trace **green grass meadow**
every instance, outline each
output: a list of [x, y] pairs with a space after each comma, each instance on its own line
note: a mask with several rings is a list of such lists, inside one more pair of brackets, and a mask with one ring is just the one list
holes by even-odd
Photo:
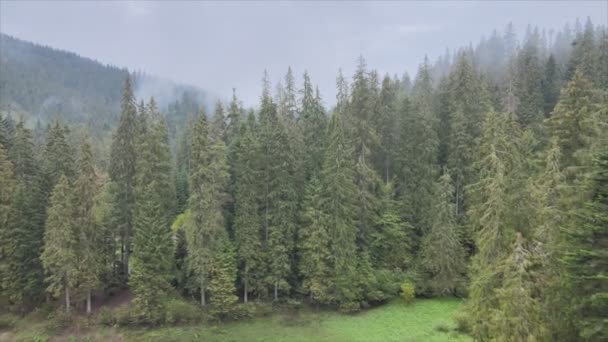
[[[347, 315], [326, 311], [317, 312], [308, 309], [292, 314], [277, 314], [267, 317], [238, 322], [208, 326], [178, 327], [164, 328], [142, 331], [125, 331], [126, 340], [141, 341], [246, 341], [250, 342], [299, 341], [331, 342], [384, 341], [418, 341], [422, 342], [447, 341], [472, 341], [467, 336], [455, 334], [453, 316], [463, 301], [457, 299], [423, 299], [407, 305], [398, 300], [354, 315]], [[444, 332], [439, 330], [449, 330]]]
[[333, 342], [394, 341], [406, 342], [473, 341], [467, 336], [456, 333], [455, 329], [454, 315], [462, 304], [462, 300], [453, 298], [442, 299], [419, 299], [408, 305], [399, 300], [354, 314], [342, 314], [327, 310], [318, 311], [307, 307], [297, 310], [290, 310], [274, 313], [268, 316], [227, 323], [202, 323], [198, 325], [165, 327], [151, 329], [135, 328], [113, 328], [91, 325], [82, 328], [71, 326], [58, 335], [51, 334], [46, 319], [32, 315], [17, 322], [12, 329], [0, 331], [0, 342], [11, 341], [35, 341], [39, 342], [54, 341], [119, 341], [160, 341], [164, 342], [181, 341], [229, 342], [234, 341], [258, 342], [291, 341]]

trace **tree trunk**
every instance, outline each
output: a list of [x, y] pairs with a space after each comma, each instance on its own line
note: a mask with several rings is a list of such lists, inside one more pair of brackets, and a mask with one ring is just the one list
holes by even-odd
[[124, 259], [125, 275], [126, 279], [128, 280], [130, 272], [129, 265], [129, 248], [128, 243], [125, 247], [125, 261]]
[[205, 282], [201, 281], [201, 306], [204, 307], [206, 306], [206, 301], [205, 292], [204, 283]]
[[244, 283], [244, 303], [247, 303], [248, 301], [248, 283], [247, 278], [245, 278]]
[[65, 298], [66, 312], [69, 316], [70, 312], [70, 295], [69, 288], [66, 284], [65, 289]]
[[87, 291], [86, 308], [86, 310], [87, 314], [91, 314], [91, 291], [89, 288]]
[[275, 282], [274, 287], [274, 300], [277, 301], [278, 299], [278, 284], [279, 283]]

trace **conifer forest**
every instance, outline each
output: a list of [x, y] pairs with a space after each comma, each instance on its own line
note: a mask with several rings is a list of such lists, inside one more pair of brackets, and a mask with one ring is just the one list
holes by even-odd
[[[69, 327], [77, 319], [88, 319], [93, 325], [154, 329], [161, 326], [228, 324], [287, 310], [309, 310], [354, 317], [396, 301], [403, 312], [419, 302], [457, 298], [460, 303], [448, 328], [466, 339], [478, 341], [608, 341], [608, 33], [606, 23], [583, 18], [551, 33], [532, 25], [516, 34], [512, 24], [494, 31], [475, 44], [453, 49], [436, 58], [424, 57], [413, 76], [381, 74], [361, 56], [353, 55], [357, 67], [352, 75], [336, 69], [334, 98], [325, 97], [308, 71], [289, 68], [281, 76], [259, 69], [258, 103], [247, 107], [240, 99], [238, 83], [229, 98], [203, 102], [187, 86], [173, 103], [160, 103], [156, 97], [137, 97], [136, 87], [153, 76], [109, 66], [3, 34], [0, 43], [0, 303], [0, 321], [0, 332], [37, 313], [44, 312], [44, 320]], [[46, 96], [56, 91], [80, 99], [34, 115]], [[20, 63], [19, 54], [37, 49], [41, 57], [38, 69]], [[118, 309], [105, 304], [121, 298], [129, 304]], [[61, 75], [61, 88], [48, 80]], [[66, 71], [70, 65], [81, 65], [78, 70]]]

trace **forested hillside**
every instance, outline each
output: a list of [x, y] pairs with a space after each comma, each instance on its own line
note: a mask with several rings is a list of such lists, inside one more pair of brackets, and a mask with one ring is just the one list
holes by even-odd
[[[379, 74], [360, 57], [353, 77], [338, 71], [336, 105], [329, 109], [306, 71], [299, 86], [290, 67], [274, 94], [268, 73], [264, 73], [258, 108], [245, 110], [235, 94], [229, 103], [218, 102], [211, 114], [196, 106], [181, 130], [176, 130], [177, 148], [170, 149], [170, 127], [154, 98], [137, 98], [130, 75], [116, 71], [124, 79], [121, 87], [108, 88], [108, 94], [121, 92], [118, 122], [113, 132], [106, 164], [95, 164], [88, 135], [75, 136], [67, 121], [55, 121], [36, 142], [36, 134], [21, 121], [14, 124], [4, 118], [0, 133], [0, 286], [3, 306], [22, 314], [49, 302], [59, 301], [65, 313], [91, 312], [95, 297], [127, 288], [134, 295], [133, 303], [118, 321], [136, 325], [155, 325], [174, 322], [177, 303], [191, 301], [217, 320], [237, 319], [251, 314], [252, 302], [303, 303], [350, 313], [383, 303], [396, 296], [442, 297], [455, 296], [467, 299], [457, 319], [460, 330], [481, 341], [600, 341], [608, 338], [608, 36], [605, 26], [595, 26], [588, 20], [550, 36], [533, 27], [519, 40], [510, 26], [477, 44], [440, 57], [436, 63], [423, 60], [414, 79]], [[6, 91], [27, 106], [34, 106], [21, 89], [8, 84]]]
[[[68, 52], [28, 42], [0, 33], [0, 114], [16, 122], [22, 118], [29, 128], [36, 128], [35, 134], [42, 134], [45, 126], [59, 120], [78, 131], [84, 126], [97, 145], [108, 144], [112, 131], [118, 123], [121, 97], [121, 85], [130, 73], [134, 83], [134, 92], [143, 97], [153, 96], [160, 100], [159, 106], [164, 112], [170, 129], [172, 141], [176, 136], [178, 131], [182, 131], [190, 114], [209, 101], [205, 93], [196, 87], [179, 84], [140, 72], [131, 73], [126, 69], [108, 65]], [[107, 154], [107, 150], [102, 150], [95, 154]]]

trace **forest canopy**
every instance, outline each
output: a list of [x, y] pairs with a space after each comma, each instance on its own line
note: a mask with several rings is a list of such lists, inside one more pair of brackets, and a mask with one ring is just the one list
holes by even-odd
[[[466, 300], [457, 323], [476, 340], [523, 341], [608, 340], [608, 35], [606, 27], [587, 22], [565, 27], [549, 39], [545, 31], [530, 27], [520, 42], [511, 25], [471, 46], [443, 55], [434, 64], [425, 57], [414, 78], [380, 74], [359, 57], [354, 75], [337, 74], [335, 106], [329, 107], [306, 70], [300, 86], [291, 67], [276, 87], [264, 71], [257, 108], [244, 108], [235, 89], [231, 100], [206, 106], [186, 90], [177, 102], [159, 105], [157, 98], [136, 98], [137, 75], [1, 35], [2, 43], [15, 45], [2, 54], [0, 140], [0, 305], [21, 314], [58, 299], [67, 314], [79, 309], [90, 314], [95, 296], [128, 288], [134, 298], [130, 314], [138, 325], [156, 325], [168, 321], [168, 309], [174, 298], [193, 300], [218, 320], [241, 318], [250, 301], [286, 302], [294, 301], [351, 313], [385, 302], [412, 287], [418, 297], [458, 296]], [[33, 114], [51, 92], [78, 99], [79, 106], [54, 108], [59, 115], [35, 125], [4, 110], [7, 103], [17, 103], [24, 112]], [[10, 54], [22, 49], [38, 49], [39, 61], [22, 76]], [[71, 68], [56, 69], [55, 57], [72, 64]], [[47, 80], [59, 78], [67, 85], [59, 89]], [[95, 73], [81, 73], [78, 65]]]

